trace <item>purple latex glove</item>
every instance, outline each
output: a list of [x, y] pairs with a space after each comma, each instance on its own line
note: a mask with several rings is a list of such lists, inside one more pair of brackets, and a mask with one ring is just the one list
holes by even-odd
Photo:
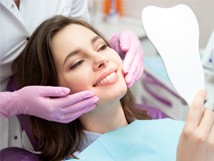
[[85, 91], [70, 95], [67, 95], [70, 93], [70, 89], [62, 87], [28, 86], [13, 92], [0, 92], [0, 116], [10, 117], [11, 116], [21, 114], [26, 114], [36, 116], [47, 120], [65, 123], [71, 122], [83, 114], [88, 112], [94, 109], [99, 99], [92, 91]]
[[123, 68], [125, 75], [125, 79], [128, 87], [131, 87], [141, 76], [143, 72], [144, 68], [143, 59], [144, 61], [144, 53], [139, 40], [137, 36], [133, 33], [130, 31], [126, 30], [113, 35], [113, 36], [110, 40], [110, 44], [111, 48], [115, 49], [120, 55], [123, 60], [124, 57], [123, 67]]

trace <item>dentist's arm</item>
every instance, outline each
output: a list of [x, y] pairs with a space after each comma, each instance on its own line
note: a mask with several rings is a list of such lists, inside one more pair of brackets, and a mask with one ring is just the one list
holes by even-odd
[[204, 101], [206, 97], [206, 92], [204, 91], [200, 91], [196, 96], [192, 105], [190, 108], [184, 128], [179, 141], [177, 152], [177, 161], [214, 161], [214, 112], [208, 109], [205, 109], [203, 106]]
[[75, 94], [69, 95], [70, 91], [68, 88], [60, 87], [56, 87], [34, 86], [28, 86], [13, 92], [0, 92], [0, 117], [10, 117], [14, 115], [22, 114], [26, 114], [36, 116], [47, 120], [59, 122], [63, 123], [67, 123], [77, 118], [81, 115], [90, 111], [94, 109], [98, 100], [100, 100], [90, 91], [85, 91]]
[[143, 72], [144, 68], [143, 60], [144, 56], [143, 50], [141, 46], [141, 44], [137, 36], [133, 33], [130, 31], [126, 30], [118, 33], [114, 35], [113, 36], [110, 40], [110, 46], [117, 51], [120, 55], [123, 60], [124, 57], [123, 68], [125, 75], [125, 79], [128, 86], [129, 87], [131, 87], [141, 76]]

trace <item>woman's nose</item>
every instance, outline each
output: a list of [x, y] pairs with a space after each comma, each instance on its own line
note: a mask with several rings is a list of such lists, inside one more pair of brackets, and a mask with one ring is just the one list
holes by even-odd
[[96, 60], [94, 62], [94, 66], [93, 67], [95, 71], [99, 70], [106, 67], [108, 62], [108, 60], [107, 59], [103, 57], [98, 57], [100, 58], [96, 58]]

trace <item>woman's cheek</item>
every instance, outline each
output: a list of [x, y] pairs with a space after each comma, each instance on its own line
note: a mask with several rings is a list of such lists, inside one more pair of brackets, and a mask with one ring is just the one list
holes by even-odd
[[60, 86], [66, 87], [70, 89], [71, 90], [71, 94], [72, 94], [85, 90], [89, 89], [88, 88], [88, 81], [87, 83], [88, 79], [85, 77], [84, 77], [85, 75], [79, 73], [83, 73], [81, 72], [74, 72], [76, 73], [72, 72], [72, 73], [69, 72], [65, 74], [60, 76], [59, 83]]
[[122, 60], [119, 54], [115, 51], [113, 53], [109, 55], [110, 57], [108, 58], [120, 66], [122, 66]]
[[84, 81], [82, 81], [77, 79], [73, 82], [72, 83], [69, 88], [70, 88], [71, 92], [71, 93], [75, 93], [80, 92], [86, 90], [90, 89], [89, 88], [86, 82]]

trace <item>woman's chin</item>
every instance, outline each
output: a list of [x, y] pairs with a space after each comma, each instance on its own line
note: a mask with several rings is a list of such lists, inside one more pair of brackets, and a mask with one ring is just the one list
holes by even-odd
[[108, 92], [96, 95], [99, 97], [99, 102], [96, 104], [100, 106], [109, 105], [113, 103], [120, 102], [120, 99], [126, 94], [127, 90], [127, 88], [120, 88], [119, 90], [115, 90], [111, 92]]

